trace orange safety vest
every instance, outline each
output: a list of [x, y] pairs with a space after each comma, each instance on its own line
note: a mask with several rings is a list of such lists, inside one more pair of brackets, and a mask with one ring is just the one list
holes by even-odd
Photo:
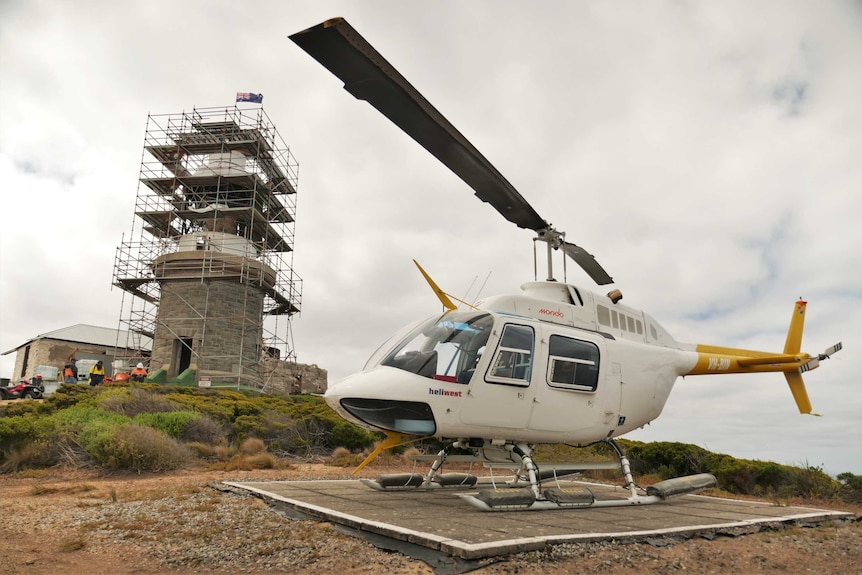
[[64, 373], [64, 377], [74, 377], [74, 373], [72, 371], [70, 367], [66, 367]]

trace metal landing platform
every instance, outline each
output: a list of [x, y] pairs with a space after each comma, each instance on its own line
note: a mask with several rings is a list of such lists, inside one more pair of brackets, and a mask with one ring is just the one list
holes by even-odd
[[[764, 502], [731, 500], [697, 495], [679, 496], [654, 505], [533, 511], [483, 512], [469, 506], [453, 490], [411, 491], [376, 491], [355, 480], [323, 480], [317, 481], [243, 482], [223, 482], [232, 487], [257, 494], [270, 505], [292, 517], [327, 521], [363, 536], [371, 535], [422, 547], [456, 558], [474, 560], [514, 553], [541, 549], [549, 545], [604, 540], [641, 540], [661, 537], [754, 532], [765, 526], [802, 524], [811, 525], [831, 520], [854, 519], [853, 513], [798, 507], [786, 507]], [[617, 487], [573, 482], [572, 485], [588, 486], [599, 498], [626, 498], [629, 492]]]

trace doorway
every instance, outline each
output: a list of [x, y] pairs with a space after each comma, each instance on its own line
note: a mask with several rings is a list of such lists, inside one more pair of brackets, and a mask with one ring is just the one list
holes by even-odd
[[170, 377], [176, 377], [191, 366], [193, 338], [177, 338], [174, 342], [173, 346]]

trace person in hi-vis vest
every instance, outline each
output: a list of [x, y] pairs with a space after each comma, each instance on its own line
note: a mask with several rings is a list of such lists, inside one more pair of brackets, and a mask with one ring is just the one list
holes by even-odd
[[75, 358], [71, 358], [68, 363], [65, 364], [64, 369], [64, 382], [68, 384], [78, 382], [78, 371]]

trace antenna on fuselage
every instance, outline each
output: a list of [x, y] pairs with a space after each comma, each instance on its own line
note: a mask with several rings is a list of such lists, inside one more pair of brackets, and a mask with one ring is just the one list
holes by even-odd
[[492, 272], [490, 269], [487, 274], [485, 279], [477, 292], [477, 293], [473, 301], [474, 304], [478, 301], [482, 292], [483, 291]]

